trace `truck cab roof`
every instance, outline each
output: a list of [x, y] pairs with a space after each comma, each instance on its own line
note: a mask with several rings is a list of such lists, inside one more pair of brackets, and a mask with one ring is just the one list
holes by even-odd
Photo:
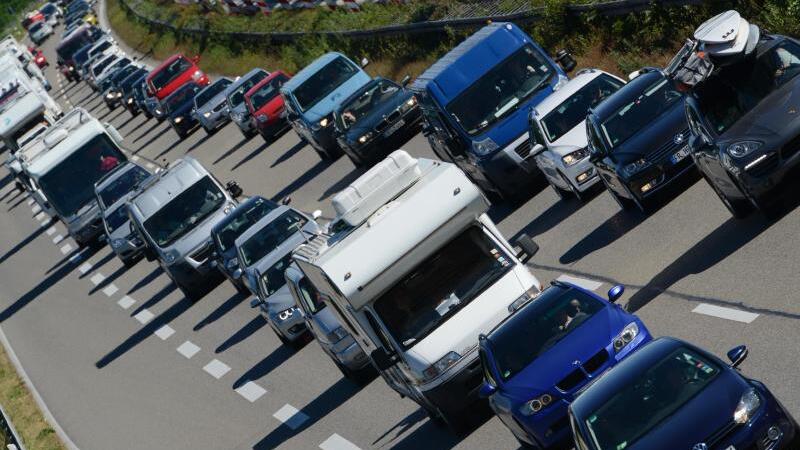
[[75, 108], [54, 124], [34, 141], [21, 151], [20, 158], [29, 174], [34, 177], [42, 175], [53, 166], [68, 156], [71, 152], [89, 139], [100, 133], [104, 133], [105, 129], [95, 117], [91, 116], [84, 108]]
[[197, 161], [193, 157], [186, 156], [173, 162], [168, 169], [159, 173], [143, 186], [141, 190], [131, 201], [132, 209], [144, 220], [153, 215], [176, 196], [204, 177], [209, 175], [208, 171]]

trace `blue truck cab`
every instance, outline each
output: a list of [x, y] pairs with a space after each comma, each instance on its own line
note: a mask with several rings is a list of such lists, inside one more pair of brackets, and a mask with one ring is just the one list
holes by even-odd
[[288, 121], [299, 136], [310, 144], [323, 160], [330, 160], [342, 155], [342, 151], [336, 139], [333, 112], [342, 102], [363, 86], [370, 82], [372, 78], [361, 68], [366, 64], [366, 60], [359, 66], [344, 55], [334, 52], [330, 52], [323, 55], [304, 68], [283, 85], [280, 91], [285, 103]]
[[[530, 143], [528, 137], [528, 114], [532, 108], [567, 81], [566, 72], [524, 32], [513, 23], [492, 23], [479, 30], [441, 58], [416, 79], [411, 88], [417, 95], [425, 121], [423, 131], [437, 156], [443, 160], [454, 162], [463, 170], [486, 192], [494, 193], [505, 198], [518, 196], [536, 178], [541, 174], [530, 152]], [[568, 53], [561, 51], [558, 60], [568, 71], [575, 67], [575, 62]]]

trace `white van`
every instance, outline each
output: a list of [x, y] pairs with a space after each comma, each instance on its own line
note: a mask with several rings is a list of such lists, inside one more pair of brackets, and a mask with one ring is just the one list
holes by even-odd
[[463, 427], [476, 403], [483, 378], [478, 353], [478, 336], [491, 330], [517, 307], [541, 292], [541, 284], [524, 264], [539, 248], [525, 235], [519, 241], [524, 250], [518, 254], [502, 235], [487, 214], [490, 202], [455, 164], [426, 159], [415, 159], [398, 149], [334, 197], [333, 204], [337, 214], [329, 229], [331, 234], [317, 236], [295, 251], [294, 258], [301, 270], [320, 293], [361, 347], [365, 350], [390, 386], [403, 396], [408, 396], [422, 406], [432, 418], [441, 419], [456, 431]]

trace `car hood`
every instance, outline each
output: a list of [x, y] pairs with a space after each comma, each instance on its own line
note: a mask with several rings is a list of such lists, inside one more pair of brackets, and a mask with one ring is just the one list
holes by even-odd
[[212, 110], [222, 103], [223, 103], [227, 100], [223, 91], [215, 96], [202, 106], [198, 108], [198, 112], [202, 113]]
[[409, 92], [404, 92], [400, 91], [372, 110], [347, 131], [346, 136], [351, 140], [355, 140], [366, 132], [373, 129], [384, 117], [393, 111], [405, 101], [413, 95]]
[[[617, 334], [629, 323], [633, 321], [633, 317], [614, 307], [607, 306], [577, 328], [518, 373], [503, 385], [502, 390], [511, 396], [517, 397], [522, 401], [526, 401], [543, 392], [552, 392], [556, 384], [577, 368], [574, 362], [579, 361], [584, 363], [601, 350], [609, 345]], [[613, 354], [608, 356], [613, 359]]]
[[626, 141], [613, 150], [611, 155], [616, 162], [623, 166], [640, 159], [657, 150], [667, 143], [672, 141], [676, 135], [688, 129], [684, 109], [684, 101], [676, 101], [672, 107], [663, 113], [644, 128], [632, 136]]
[[350, 78], [313, 106], [302, 114], [308, 123], [314, 123], [329, 115], [339, 104], [363, 86], [370, 82], [371, 78], [364, 71], [359, 71]]
[[576, 150], [587, 147], [588, 143], [584, 121], [582, 122], [552, 143], [549, 150], [559, 156], [563, 156]]
[[763, 141], [769, 146], [779, 146], [800, 134], [800, 76], [795, 76], [795, 78], [765, 98], [751, 110], [741, 118], [722, 135], [719, 143], [723, 145], [744, 139], [755, 139]]
[[216, 211], [208, 216], [206, 219], [180, 238], [168, 246], [161, 249], [166, 252], [174, 248], [181, 256], [188, 256], [191, 252], [204, 243], [210, 240], [210, 232], [214, 225], [226, 215], [224, 211], [227, 205], [234, 204], [229, 199]]
[[289, 290], [288, 285], [284, 285], [266, 299], [266, 306], [269, 313], [276, 314], [295, 305], [295, 301]]
[[116, 239], [124, 239], [128, 237], [131, 233], [130, 228], [130, 221], [127, 221], [121, 225], [109, 234], [109, 241]]
[[231, 110], [231, 112], [241, 113], [247, 115], [249, 114], [249, 110], [247, 108], [246, 104], [242, 100], [242, 102], [234, 106]]
[[193, 102], [186, 102], [173, 110], [170, 114], [170, 118], [174, 118], [180, 116], [188, 116], [193, 106]]

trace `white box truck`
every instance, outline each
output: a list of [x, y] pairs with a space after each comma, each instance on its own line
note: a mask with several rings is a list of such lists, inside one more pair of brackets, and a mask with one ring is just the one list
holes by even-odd
[[478, 394], [483, 378], [478, 348], [478, 336], [492, 329], [516, 308], [540, 293], [542, 285], [524, 264], [539, 248], [524, 234], [518, 244], [524, 249], [518, 253], [502, 235], [487, 214], [490, 205], [487, 199], [456, 165], [439, 161], [413, 158], [398, 149], [334, 197], [333, 204], [337, 214], [327, 234], [315, 236], [295, 251], [293, 257], [302, 271], [366, 352], [387, 383], [402, 396], [408, 396], [424, 408], [432, 418], [441, 420], [457, 431], [463, 428], [473, 407], [480, 402]]

